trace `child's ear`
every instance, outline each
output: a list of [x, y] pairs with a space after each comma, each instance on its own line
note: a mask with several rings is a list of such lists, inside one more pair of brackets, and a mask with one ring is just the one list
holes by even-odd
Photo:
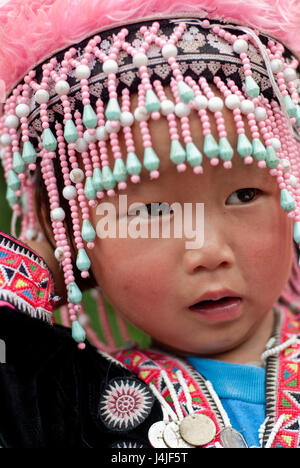
[[65, 286], [63, 271], [60, 266], [54, 255], [53, 247], [46, 240], [40, 241], [32, 240], [24, 242], [27, 246], [43, 259], [51, 273], [54, 281], [55, 294], [62, 299], [57, 303], [57, 307], [61, 306], [67, 303], [67, 294]]

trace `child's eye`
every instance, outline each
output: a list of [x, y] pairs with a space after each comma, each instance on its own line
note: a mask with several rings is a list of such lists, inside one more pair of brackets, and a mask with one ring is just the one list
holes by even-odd
[[[245, 189], [240, 189], [234, 192], [229, 196], [226, 203], [230, 204], [243, 204], [248, 203], [254, 200], [260, 192], [262, 191], [256, 188], [243, 188]], [[228, 202], [228, 200], [232, 200], [229, 203]]]

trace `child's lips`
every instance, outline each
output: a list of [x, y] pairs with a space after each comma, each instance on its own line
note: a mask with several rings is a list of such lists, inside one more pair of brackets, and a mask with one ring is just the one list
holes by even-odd
[[[236, 318], [241, 314], [242, 306], [242, 297], [236, 296], [224, 296], [214, 300], [210, 299], [202, 300], [196, 303], [189, 307], [189, 310], [195, 312], [201, 316], [204, 320], [211, 322], [216, 322], [232, 320]], [[214, 294], [216, 298], [219, 294]]]

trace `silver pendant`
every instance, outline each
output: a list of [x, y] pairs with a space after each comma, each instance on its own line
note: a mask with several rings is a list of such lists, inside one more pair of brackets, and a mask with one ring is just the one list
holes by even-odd
[[148, 438], [151, 444], [154, 448], [168, 448], [168, 447], [165, 442], [163, 437], [164, 431], [166, 427], [167, 422], [166, 424], [163, 420], [158, 422], [154, 423], [150, 428], [148, 432]]
[[190, 444], [197, 447], [206, 445], [214, 439], [216, 435], [216, 428], [215, 424], [211, 418], [204, 414], [195, 413], [185, 417], [180, 423], [179, 430], [180, 430], [180, 434], [185, 441]]
[[173, 421], [168, 424], [167, 425], [164, 431], [163, 437], [165, 442], [169, 448], [194, 448], [194, 447], [183, 440], [180, 434], [179, 428], [179, 424]]
[[224, 448], [248, 448], [248, 446], [243, 436], [236, 430], [231, 427], [225, 427], [225, 428], [221, 430], [220, 436], [221, 444]]

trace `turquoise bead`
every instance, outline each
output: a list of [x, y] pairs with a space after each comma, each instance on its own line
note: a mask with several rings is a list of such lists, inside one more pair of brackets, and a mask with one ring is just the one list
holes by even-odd
[[193, 142], [191, 142], [186, 144], [186, 148], [187, 158], [188, 163], [193, 167], [199, 165], [201, 165], [203, 158], [202, 154], [201, 153]]
[[287, 189], [283, 189], [281, 190], [280, 199], [280, 203], [282, 208], [286, 211], [291, 211], [293, 210], [295, 206], [295, 202], [294, 199]]
[[113, 175], [116, 181], [118, 182], [125, 181], [127, 178], [127, 173], [125, 165], [122, 159], [123, 158], [117, 158], [115, 161], [115, 163], [113, 171]]
[[91, 263], [89, 258], [84, 248], [78, 250], [78, 256], [77, 254], [76, 264], [77, 268], [81, 271], [86, 271], [90, 269]]
[[9, 187], [7, 187], [6, 194], [6, 199], [10, 206], [11, 207], [17, 202], [18, 198], [16, 195], [14, 190], [13, 190]]
[[65, 140], [69, 143], [75, 142], [78, 138], [79, 137], [78, 132], [74, 123], [72, 119], [66, 121], [64, 131], [64, 136]]
[[93, 183], [94, 187], [97, 192], [103, 190], [102, 181], [102, 176], [100, 168], [95, 168], [93, 172]]
[[88, 219], [83, 220], [83, 221], [81, 233], [82, 237], [85, 242], [92, 242], [94, 241], [96, 237], [96, 233], [92, 225]]
[[105, 115], [108, 120], [119, 120], [121, 115], [121, 111], [117, 98], [110, 98], [105, 111]]
[[97, 125], [97, 116], [93, 109], [91, 105], [85, 105], [83, 111], [83, 116], [82, 121], [86, 128], [95, 128]]
[[55, 137], [50, 128], [45, 128], [42, 134], [42, 144], [45, 150], [46, 149], [48, 151], [55, 151], [57, 147], [57, 141]]
[[87, 177], [86, 180], [84, 188], [84, 193], [87, 199], [92, 200], [96, 199], [96, 190], [94, 186], [92, 177]]
[[221, 137], [219, 141], [219, 154], [222, 160], [226, 161], [232, 159], [234, 155], [234, 151], [231, 145], [226, 137]]
[[294, 224], [294, 235], [293, 233], [294, 240], [296, 243], [300, 243], [300, 222], [298, 221], [297, 220]]
[[267, 156], [267, 151], [264, 145], [260, 140], [259, 138], [254, 138], [252, 142], [252, 152], [253, 156], [257, 161], [261, 160], [265, 160]]
[[10, 189], [14, 190], [18, 190], [20, 187], [21, 186], [21, 182], [14, 170], [10, 170], [9, 172], [8, 170], [7, 180], [7, 184]]
[[171, 161], [175, 164], [178, 164], [183, 163], [186, 159], [186, 153], [183, 147], [180, 142], [181, 141], [176, 140], [172, 140], [171, 144], [170, 157]]
[[72, 338], [78, 343], [84, 342], [86, 338], [86, 334], [83, 328], [77, 320], [72, 322]]
[[144, 155], [144, 159], [143, 163], [146, 168], [148, 171], [157, 170], [159, 166], [160, 162], [160, 161], [157, 155], [152, 147], [147, 147], [149, 148], [145, 148]]
[[13, 166], [12, 164], [13, 169], [17, 174], [20, 173], [24, 172], [26, 168], [26, 166], [22, 158], [20, 153], [17, 151], [13, 153]]
[[177, 83], [178, 90], [180, 97], [180, 98], [183, 102], [187, 103], [194, 99], [194, 93], [193, 89], [184, 81], [182, 80], [178, 82]]
[[149, 113], [157, 111], [159, 111], [161, 107], [161, 104], [159, 99], [153, 89], [149, 89], [151, 90], [147, 90], [145, 100], [145, 106], [147, 110]]
[[267, 146], [266, 149], [267, 153], [266, 160], [266, 164], [268, 168], [275, 168], [277, 167], [279, 163], [279, 159], [277, 154], [273, 146]]
[[79, 304], [82, 300], [82, 294], [79, 288], [75, 282], [71, 282], [68, 286], [68, 298], [71, 303], [75, 304]]
[[296, 107], [296, 122], [297, 126], [300, 126], [300, 107], [298, 104]]
[[115, 187], [116, 183], [116, 181], [110, 168], [108, 167], [110, 166], [104, 166], [102, 169], [102, 184], [105, 190], [112, 189]]
[[34, 163], [36, 160], [36, 153], [34, 148], [31, 142], [30, 141], [26, 141], [23, 145], [22, 157], [24, 162], [27, 164]]
[[245, 134], [238, 135], [237, 151], [240, 156], [245, 157], [246, 157], [252, 154], [252, 145]]
[[136, 154], [132, 152], [129, 152], [127, 156], [126, 165], [126, 169], [128, 173], [132, 175], [140, 173], [142, 169], [142, 165], [138, 158]]
[[296, 106], [289, 95], [288, 95], [284, 97], [284, 99], [287, 111], [289, 116], [294, 117], [298, 116], [297, 115], [297, 108]]
[[245, 91], [248, 97], [253, 98], [258, 97], [260, 93], [260, 88], [253, 78], [252, 76], [247, 76], [245, 79]]
[[206, 135], [204, 139], [204, 145], [203, 150], [205, 154], [208, 158], [213, 158], [218, 156], [219, 154], [219, 147], [213, 135], [209, 134], [210, 135]]

